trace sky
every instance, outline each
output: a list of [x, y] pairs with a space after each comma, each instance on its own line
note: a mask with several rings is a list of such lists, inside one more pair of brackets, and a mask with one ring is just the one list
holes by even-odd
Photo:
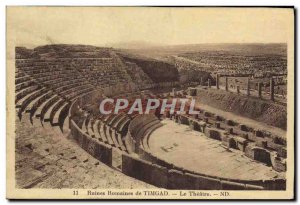
[[118, 7], [7, 7], [7, 40], [8, 44], [14, 44], [19, 46], [34, 47], [40, 45], [57, 43], [76, 44], [84, 44], [102, 46], [114, 44], [121, 42], [146, 42], [151, 44], [160, 45], [195, 44], [208, 43], [286, 43], [293, 34], [293, 9], [265, 8], [245, 8], [241, 9], [233, 8], [183, 8], [133, 7], [122, 8]]

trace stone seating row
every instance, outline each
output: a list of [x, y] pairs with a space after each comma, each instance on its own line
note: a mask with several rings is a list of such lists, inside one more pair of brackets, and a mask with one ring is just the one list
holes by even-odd
[[15, 92], [17, 93], [22, 90], [36, 84], [36, 82], [35, 81], [31, 79], [31, 80], [21, 83], [17, 85], [15, 85]]
[[19, 119], [23, 118], [22, 117], [22, 115], [25, 110], [30, 103], [37, 98], [44, 94], [47, 90], [45, 88], [41, 88], [41, 89], [36, 90], [38, 91], [32, 92], [34, 93], [30, 95], [23, 101], [22, 102], [19, 107], [18, 114]]
[[157, 119], [157, 120], [151, 122], [144, 126], [137, 134], [138, 135], [140, 135], [141, 141], [141, 148], [144, 148], [142, 149], [146, 150], [150, 151], [149, 142], [150, 135], [157, 129], [164, 125]]
[[[123, 113], [121, 113], [117, 115], [110, 114], [112, 115], [105, 115], [107, 116], [101, 115], [95, 116], [91, 114], [87, 114], [87, 116], [85, 117], [81, 127], [82, 131], [93, 138], [95, 138], [100, 141], [118, 149], [122, 151], [126, 151], [126, 147], [124, 143], [124, 136], [122, 134], [122, 130], [126, 128], [126, 124], [129, 124], [129, 118]], [[125, 120], [123, 119], [127, 119], [127, 121]]]
[[28, 96], [33, 93], [41, 89], [41, 86], [35, 83], [28, 87], [25, 87], [17, 92], [15, 95], [15, 104], [18, 106], [19, 105], [18, 102], [25, 97]]

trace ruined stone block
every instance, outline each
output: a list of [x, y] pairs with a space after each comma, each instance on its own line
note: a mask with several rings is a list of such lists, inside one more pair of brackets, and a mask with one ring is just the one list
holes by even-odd
[[234, 122], [232, 120], [226, 119], [225, 121], [226, 125], [230, 126], [234, 126]]
[[239, 137], [235, 137], [235, 138], [237, 145], [237, 149], [238, 149], [244, 152], [245, 150], [245, 148], [247, 144], [247, 140], [243, 138]]
[[207, 117], [211, 117], [212, 114], [210, 112], [204, 111], [204, 116]]
[[222, 135], [222, 144], [226, 146], [226, 147], [230, 147], [229, 144], [229, 140], [231, 139], [231, 135], [230, 137], [227, 133], [226, 135]]
[[248, 131], [247, 126], [243, 124], [239, 124], [239, 129], [242, 131]]
[[262, 139], [258, 138], [256, 140], [256, 144], [258, 147], [267, 148], [268, 143], [266, 139]]
[[279, 172], [285, 172], [286, 170], [286, 160], [283, 159], [278, 156], [276, 155], [278, 154], [275, 154], [271, 155], [271, 161], [273, 169]]
[[271, 165], [271, 156], [269, 151], [265, 149], [258, 147], [247, 148], [249, 147], [247, 146], [245, 150], [245, 155], [253, 159], [266, 164], [269, 165]]
[[286, 147], [282, 147], [279, 151], [278, 153], [281, 157], [286, 158], [287, 158], [287, 151]]
[[220, 129], [220, 122], [215, 122], [215, 127], [219, 129]]
[[223, 120], [221, 116], [217, 115], [215, 115], [215, 120], [218, 121], [222, 121]]
[[260, 137], [263, 138], [264, 136], [263, 137], [263, 132], [259, 130], [255, 130], [255, 135], [256, 137]]
[[206, 131], [204, 132], [206, 136], [212, 138], [212, 139], [221, 140], [221, 136], [220, 131], [216, 130], [217, 129], [209, 128], [208, 127], [204, 130]]
[[225, 129], [229, 134], [233, 134], [233, 128], [229, 127], [226, 127]]

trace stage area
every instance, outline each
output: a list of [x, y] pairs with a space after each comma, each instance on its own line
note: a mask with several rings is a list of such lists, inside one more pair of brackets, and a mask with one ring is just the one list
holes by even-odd
[[233, 179], [254, 180], [278, 178], [281, 178], [281, 173], [274, 171], [271, 167], [255, 161], [245, 156], [243, 152], [233, 149], [229, 149], [222, 145], [221, 141], [208, 138], [203, 133], [192, 130], [186, 125], [180, 125], [169, 119], [166, 119], [161, 122], [165, 125], [154, 131], [151, 135], [149, 141], [149, 146], [152, 154], [177, 166], [200, 173], [212, 176], [228, 178]]

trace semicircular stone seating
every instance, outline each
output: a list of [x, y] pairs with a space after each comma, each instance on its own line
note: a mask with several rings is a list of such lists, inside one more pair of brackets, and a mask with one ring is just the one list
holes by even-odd
[[[142, 115], [136, 114], [128, 115], [122, 112], [117, 114], [102, 115], [88, 109], [88, 106], [81, 105], [80, 111], [77, 110], [83, 121], [74, 121], [78, 126], [83, 134], [74, 134], [75, 138], [80, 136], [87, 140], [90, 136], [90, 140], [95, 139], [103, 147], [96, 151], [87, 151], [101, 161], [106, 163], [112, 167], [113, 155], [111, 150], [115, 149], [121, 151], [122, 160], [122, 164], [119, 170], [125, 174], [152, 184], [161, 187], [172, 189], [176, 188], [185, 189], [249, 189], [273, 189], [271, 190], [283, 189], [285, 185], [284, 179], [276, 179], [261, 181], [245, 181], [237, 179], [235, 180], [225, 178], [215, 177], [193, 172], [169, 163], [153, 155], [149, 146], [149, 140], [151, 133], [163, 126], [159, 119], [155, 114]], [[206, 111], [199, 109], [200, 115], [172, 115], [168, 114], [168, 117], [174, 120], [178, 123], [187, 125], [192, 129], [205, 133], [206, 136], [216, 140], [223, 140], [225, 146], [227, 141], [227, 136], [231, 136], [231, 143], [228, 144], [229, 148], [238, 149], [245, 152], [244, 141], [238, 137], [247, 132], [247, 137], [252, 138], [251, 132], [259, 136], [268, 135], [265, 133], [259, 132], [235, 122]], [[101, 160], [97, 153], [105, 153], [110, 157]], [[83, 141], [77, 141], [84, 149], [88, 149]], [[269, 142], [269, 145], [273, 150], [276, 146]], [[138, 166], [144, 172], [136, 172]], [[88, 115], [86, 115], [84, 110], [90, 110]], [[191, 184], [191, 179], [195, 180], [195, 184]], [[70, 115], [71, 120], [76, 119]], [[70, 128], [76, 130], [76, 126]], [[279, 143], [285, 143], [278, 139]], [[278, 157], [284, 157], [283, 153]], [[235, 146], [231, 145], [234, 140]], [[277, 146], [277, 150], [282, 149]], [[162, 180], [153, 180], [157, 178]]]
[[118, 114], [102, 115], [98, 115], [88, 114], [85, 118], [83, 114], [82, 118], [84, 118], [84, 120], [82, 124], [82, 131], [93, 138], [97, 139], [99, 141], [109, 145], [123, 151], [127, 152], [127, 149], [125, 143], [125, 139], [124, 138], [127, 132], [126, 129], [127, 128], [131, 118], [124, 113], [122, 112]]
[[[195, 189], [195, 187], [206, 189], [271, 189], [273, 190], [285, 188], [285, 179], [281, 177], [277, 179], [267, 179], [263, 182], [258, 180], [253, 180], [231, 179], [209, 176], [182, 168], [161, 159], [153, 154], [149, 145], [149, 138], [152, 132], [163, 126], [159, 119], [154, 115], [137, 115], [130, 123], [126, 142], [128, 153], [135, 153], [139, 156], [139, 160], [134, 160], [128, 156], [124, 157], [125, 163], [122, 164], [126, 167], [126, 162], [130, 163], [144, 164], [138, 166], [144, 166], [150, 168], [156, 172], [163, 172], [166, 168], [168, 172], [167, 178], [165, 183], [158, 185], [166, 188]], [[245, 156], [264, 164], [279, 172], [285, 172], [286, 168], [285, 161], [286, 156], [285, 141], [284, 139], [266, 132], [260, 131], [201, 109], [196, 108], [200, 113], [199, 115], [165, 114], [164, 116], [173, 120], [177, 123], [185, 125], [196, 131], [203, 132], [206, 136], [215, 140], [222, 141], [223, 146], [243, 152]], [[125, 170], [128, 175], [145, 180], [157, 186], [157, 183], [150, 178], [146, 174], [142, 176], [136, 175], [129, 165]], [[190, 184], [188, 180], [194, 180], [200, 184]]]
[[[61, 59], [58, 58], [50, 59], [21, 58], [16, 60], [15, 86], [16, 90], [15, 101], [17, 110], [17, 114], [20, 120], [25, 113], [30, 113], [29, 117], [32, 124], [35, 118], [39, 118], [42, 125], [46, 122], [50, 122], [51, 126], [59, 126], [63, 132], [64, 121], [68, 118], [68, 112], [72, 102], [81, 95], [91, 92], [95, 90], [95, 86], [89, 78], [82, 74], [84, 71], [76, 66], [78, 62], [74, 64], [73, 60], [69, 58]], [[95, 59], [90, 59], [91, 63], [95, 62]], [[103, 72], [100, 69], [98, 73]]]

